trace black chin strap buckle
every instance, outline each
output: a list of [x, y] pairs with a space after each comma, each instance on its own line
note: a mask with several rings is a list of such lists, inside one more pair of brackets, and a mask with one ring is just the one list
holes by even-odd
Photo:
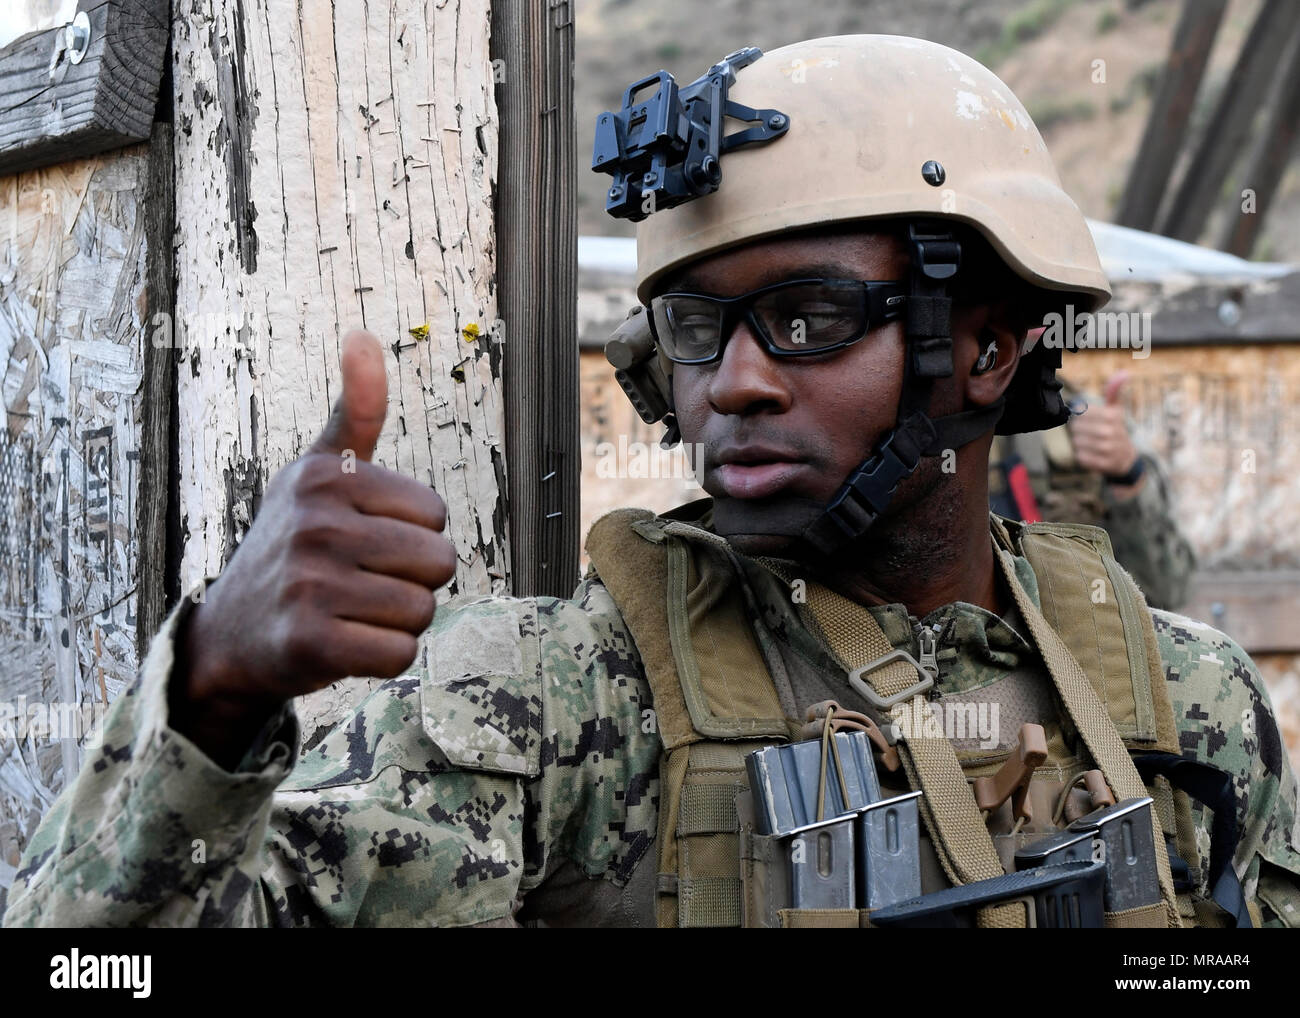
[[912, 267], [912, 284], [907, 303], [906, 335], [912, 376], [921, 379], [948, 377], [953, 374], [951, 327], [951, 299], [947, 291], [948, 282], [957, 272], [961, 262], [961, 246], [942, 222], [923, 221], [909, 225], [909, 238]]
[[884, 439], [873, 456], [862, 464], [849, 478], [818, 520], [808, 526], [803, 533], [803, 539], [822, 555], [831, 555], [848, 543], [856, 540], [866, 533], [888, 504], [899, 483], [915, 471], [924, 450], [935, 440], [934, 425], [925, 414], [918, 412], [911, 415]]

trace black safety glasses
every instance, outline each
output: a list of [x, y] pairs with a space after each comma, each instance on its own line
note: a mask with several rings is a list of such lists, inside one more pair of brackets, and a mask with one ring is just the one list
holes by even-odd
[[656, 343], [671, 361], [681, 364], [703, 364], [718, 360], [737, 324], [744, 320], [771, 356], [792, 357], [821, 354], [847, 347], [864, 337], [873, 328], [903, 315], [906, 299], [903, 282], [812, 278], [783, 281], [729, 299], [690, 293], [669, 293], [651, 299], [650, 322]]

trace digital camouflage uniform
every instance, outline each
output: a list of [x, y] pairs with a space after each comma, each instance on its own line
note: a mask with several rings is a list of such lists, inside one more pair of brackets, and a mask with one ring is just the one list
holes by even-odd
[[[136, 681], [112, 707], [100, 746], [56, 803], [29, 844], [10, 895], [5, 925], [507, 925], [534, 920], [554, 925], [654, 925], [659, 744], [651, 697], [636, 647], [604, 586], [589, 576], [570, 598], [460, 598], [443, 607], [424, 636], [414, 674], [386, 683], [312, 750], [297, 757], [298, 729], [290, 708], [272, 721], [233, 774], [224, 771], [166, 724], [166, 688], [179, 609], [156, 639]], [[1179, 615], [1152, 612], [1184, 754], [1233, 774], [1241, 833], [1235, 864], [1248, 897], [1258, 897], [1268, 923], [1300, 926], [1300, 858], [1296, 784], [1263, 683], [1249, 658], [1226, 635]], [[1016, 674], [1042, 695], [1025, 697], [1025, 719], [1052, 722], [1051, 684], [1014, 611], [1004, 618], [960, 602], [917, 621], [900, 604], [870, 609], [889, 640], [916, 655], [919, 625], [939, 626], [939, 691], [971, 698]], [[787, 665], [798, 708], [829, 697], [862, 706], [828, 651], [803, 623], [785, 585], [755, 562], [741, 558], [764, 627]], [[1026, 560], [1017, 560], [1017, 576], [1035, 601], [1038, 587]], [[1195, 808], [1202, 858], [1208, 858], [1208, 820]]]

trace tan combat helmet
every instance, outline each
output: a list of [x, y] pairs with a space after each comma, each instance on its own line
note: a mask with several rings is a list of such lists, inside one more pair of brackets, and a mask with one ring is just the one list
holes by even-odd
[[1074, 293], [1078, 308], [1092, 310], [1109, 300], [1110, 290], [1083, 214], [1064, 191], [1042, 138], [1021, 103], [997, 76], [969, 56], [933, 42], [900, 36], [852, 35], [809, 40], [772, 50], [737, 72], [726, 98], [754, 108], [776, 108], [789, 118], [788, 134], [774, 143], [738, 148], [722, 157], [722, 184], [716, 192], [644, 219], [637, 228], [637, 297], [647, 305], [657, 281], [680, 265], [735, 244], [795, 229], [872, 217], [918, 216], [963, 221], [978, 229], [1013, 270], [1032, 285]]
[[[1091, 312], [1109, 300], [1109, 287], [1083, 215], [1063, 190], [1042, 138], [1012, 91], [988, 69], [958, 51], [920, 39], [877, 34], [810, 39], [763, 54], [753, 47], [730, 54], [690, 85], [680, 86], [664, 71], [633, 83], [624, 93], [623, 108], [598, 116], [592, 169], [614, 176], [605, 207], [611, 215], [637, 220], [637, 295], [648, 306], [665, 275], [701, 257], [739, 244], [800, 229], [883, 217], [907, 223], [910, 263], [906, 295], [888, 299], [903, 320], [908, 352], [896, 426], [849, 477], [828, 506], [763, 507], [729, 504], [714, 517], [719, 533], [755, 533], [756, 518], [731, 520], [723, 514], [756, 512], [767, 530], [801, 537], [824, 555], [861, 536], [886, 508], [898, 483], [915, 470], [921, 458], [963, 445], [991, 429], [1007, 434], [1054, 427], [1069, 418], [1056, 375], [1062, 351], [1028, 344], [1007, 395], [995, 405], [931, 419], [928, 413], [933, 379], [952, 375], [951, 283], [962, 265], [962, 231], [975, 230], [1024, 283], [1035, 314], [1068, 304]], [[656, 342], [651, 315], [633, 315], [605, 348], [619, 381], [644, 419], [669, 423], [668, 443], [677, 439], [671, 392], [672, 363]]]

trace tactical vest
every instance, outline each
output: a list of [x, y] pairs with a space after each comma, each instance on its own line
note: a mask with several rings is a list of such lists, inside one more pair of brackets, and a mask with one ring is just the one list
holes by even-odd
[[[647, 510], [627, 509], [608, 513], [593, 526], [586, 544], [593, 568], [613, 598], [637, 646], [653, 695], [657, 726], [662, 743], [658, 834], [657, 921], [660, 926], [739, 926], [743, 915], [757, 914], [757, 902], [743, 902], [742, 865], [754, 877], [753, 837], [737, 813], [737, 795], [748, 791], [745, 757], [758, 748], [799, 739], [803, 720], [785, 715], [771, 671], [771, 634], [751, 622], [759, 613], [735, 552], [723, 538], [693, 524], [709, 503], [703, 500], [659, 517]], [[1040, 612], [1016, 589], [1034, 639], [1060, 687], [1059, 671], [1071, 671], [1076, 685], [1067, 689], [1061, 730], [1077, 743], [1080, 735], [1120, 799], [1144, 792], [1127, 754], [1179, 753], [1177, 733], [1149, 611], [1138, 588], [1113, 558], [1106, 532], [1092, 526], [1054, 524], [1021, 525], [991, 517], [996, 554], [1024, 556], [1039, 579]], [[1189, 799], [1160, 776], [1144, 789], [1154, 797], [1160, 848], [1168, 841], [1193, 874], [1200, 873]], [[1164, 901], [1152, 912], [1139, 917], [1107, 916], [1107, 925], [1221, 925], [1215, 908], [1183, 888], [1174, 898], [1166, 855], [1159, 851]], [[869, 926], [868, 916], [852, 910], [831, 916], [788, 910], [781, 914], [782, 925]], [[965, 869], [960, 847], [951, 850], [945, 868], [954, 883], [991, 875], [986, 851], [983, 871]], [[1002, 760], [961, 766], [968, 779], [995, 772]], [[1049, 760], [1067, 752], [1060, 737], [1050, 747]], [[935, 825], [922, 800], [928, 828]]]

